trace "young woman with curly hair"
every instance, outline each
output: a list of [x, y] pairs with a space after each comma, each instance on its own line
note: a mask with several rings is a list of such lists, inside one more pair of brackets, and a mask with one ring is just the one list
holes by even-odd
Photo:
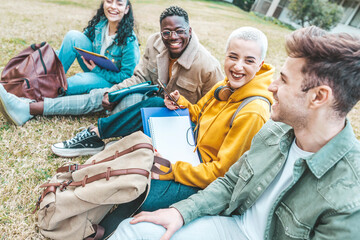
[[[89, 22], [83, 33], [78, 31], [72, 30], [67, 33], [58, 52], [58, 55], [66, 73], [76, 58], [84, 72], [75, 75], [67, 79], [68, 84], [67, 95], [71, 95], [87, 93], [92, 89], [110, 87], [114, 84], [119, 83], [132, 76], [133, 71], [139, 60], [140, 54], [138, 41], [134, 32], [134, 20], [132, 6], [129, 0], [103, 0], [96, 14]], [[81, 48], [99, 54], [104, 55], [114, 62], [117, 67], [119, 68], [120, 72], [110, 71], [99, 67], [92, 61], [88, 62], [78, 54], [74, 47]]]

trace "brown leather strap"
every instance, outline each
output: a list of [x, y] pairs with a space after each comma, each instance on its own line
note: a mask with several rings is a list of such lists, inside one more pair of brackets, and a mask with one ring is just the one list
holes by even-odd
[[50, 186], [48, 187], [44, 190], [42, 194], [39, 198], [36, 204], [36, 206], [34, 210], [33, 209], [33, 214], [39, 209], [40, 205], [40, 204], [43, 200], [46, 195], [51, 192], [53, 192], [55, 195], [56, 191], [56, 187], [54, 186]]
[[108, 157], [100, 161], [97, 161], [97, 163], [94, 159], [91, 164], [87, 164], [79, 165], [78, 164], [68, 165], [61, 167], [57, 169], [57, 173], [62, 172], [72, 172], [91, 166], [95, 164], [103, 163], [104, 162], [111, 161], [119, 157], [137, 150], [140, 149], [145, 148], [149, 149], [153, 151], [153, 147], [151, 144], [145, 143], [140, 143], [120, 152], [116, 151], [114, 155]]
[[95, 236], [93, 237], [88, 237], [84, 239], [86, 240], [97, 240], [101, 239], [104, 235], [105, 231], [104, 227], [101, 226], [97, 224], [93, 224], [92, 226], [95, 232]]
[[[154, 161], [153, 165], [151, 169], [151, 173], [152, 172], [156, 173], [160, 175], [165, 175], [171, 172], [172, 170], [172, 166], [170, 161], [166, 159], [156, 156], [154, 156]], [[170, 169], [166, 172], [163, 171], [155, 165], [157, 163], [168, 168]]]
[[[149, 176], [149, 172], [143, 169], [135, 168], [126, 169], [112, 170], [111, 171], [110, 166], [107, 171], [93, 176], [88, 178], [87, 174], [81, 181], [67, 183], [61, 182], [63, 183], [49, 183], [43, 184], [40, 186], [41, 188], [53, 186], [56, 187], [65, 188], [68, 186], [84, 186], [89, 183], [100, 180], [105, 178], [105, 179], [109, 180], [110, 177], [115, 176], [125, 175], [132, 174], [137, 174], [142, 175], [148, 178]], [[63, 186], [66, 185], [65, 187]]]

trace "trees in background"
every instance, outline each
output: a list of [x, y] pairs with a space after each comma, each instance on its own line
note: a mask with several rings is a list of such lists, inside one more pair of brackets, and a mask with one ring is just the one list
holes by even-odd
[[237, 6], [246, 11], [250, 11], [250, 10], [252, 6], [255, 1], [256, 0], [233, 0], [233, 4]]
[[343, 9], [335, 3], [330, 2], [327, 0], [291, 0], [287, 8], [290, 10], [290, 18], [302, 26], [309, 25], [314, 25], [322, 28], [326, 30], [329, 30], [335, 26], [339, 23], [342, 17], [343, 13]]

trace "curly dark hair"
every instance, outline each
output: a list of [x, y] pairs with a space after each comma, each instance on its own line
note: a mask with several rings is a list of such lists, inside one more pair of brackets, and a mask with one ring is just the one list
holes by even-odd
[[184, 17], [185, 21], [185, 22], [189, 24], [189, 19], [188, 14], [183, 8], [176, 6], [170, 6], [163, 11], [160, 16], [160, 25], [162, 21], [162, 20], [167, 17], [170, 16], [177, 16]]
[[[129, 6], [129, 10], [127, 14], [124, 15], [122, 19], [119, 23], [117, 27], [117, 33], [115, 37], [114, 42], [116, 45], [122, 45], [126, 44], [127, 39], [130, 38], [131, 41], [135, 39], [135, 38], [132, 34], [133, 31], [135, 26], [133, 13], [132, 6], [130, 0], [127, 0], [127, 5]], [[95, 37], [95, 25], [101, 21], [102, 20], [106, 18], [104, 11], [103, 4], [104, 2], [102, 1], [98, 10], [97, 11], [96, 15], [88, 22], [88, 26], [84, 28], [84, 31], [87, 30], [86, 35], [91, 41], [93, 41]]]
[[287, 38], [286, 45], [286, 49], [289, 56], [295, 58], [305, 58], [306, 62], [302, 70], [305, 77], [302, 84], [302, 91], [306, 92], [310, 89], [324, 84], [332, 88], [335, 100], [333, 109], [338, 112], [339, 116], [345, 116], [360, 99], [360, 38], [344, 33], [329, 33], [317, 27], [312, 26], [295, 31]]

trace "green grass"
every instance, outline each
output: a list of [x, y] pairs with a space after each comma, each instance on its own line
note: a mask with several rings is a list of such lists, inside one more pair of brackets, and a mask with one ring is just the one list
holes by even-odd
[[[70, 162], [83, 162], [88, 157], [81, 157], [73, 159], [60, 158], [51, 153], [50, 146], [54, 143], [70, 138], [82, 127], [95, 123], [98, 117], [104, 117], [103, 113], [77, 117], [36, 117], [21, 127], [10, 125], [0, 114], [0, 240], [11, 239], [43, 239], [36, 225], [36, 215], [30, 214], [41, 191], [38, 186], [55, 173], [56, 168]], [[242, 26], [251, 26], [259, 28], [269, 37], [269, 49], [266, 61], [275, 66], [278, 73], [286, 57], [284, 46], [284, 36], [290, 34], [290, 30], [259, 18], [227, 3], [214, 1], [168, 0], [132, 0], [142, 53], [145, 47], [147, 36], [159, 30], [159, 17], [161, 12], [170, 5], [179, 5], [189, 12], [191, 25], [202, 43], [222, 64], [224, 60], [224, 51], [226, 40], [231, 31]], [[18, 0], [14, 1], [0, 0], [0, 24], [1, 28], [0, 45], [0, 72], [13, 56], [32, 43], [49, 42], [55, 49], [59, 48], [64, 35], [71, 29], [82, 30], [98, 8], [100, 0], [65, 0]], [[360, 138], [360, 124], [359, 113], [360, 109], [359, 103], [349, 116], [355, 129], [357, 137]], [[75, 64], [69, 71], [68, 77], [80, 71], [79, 65]]]

